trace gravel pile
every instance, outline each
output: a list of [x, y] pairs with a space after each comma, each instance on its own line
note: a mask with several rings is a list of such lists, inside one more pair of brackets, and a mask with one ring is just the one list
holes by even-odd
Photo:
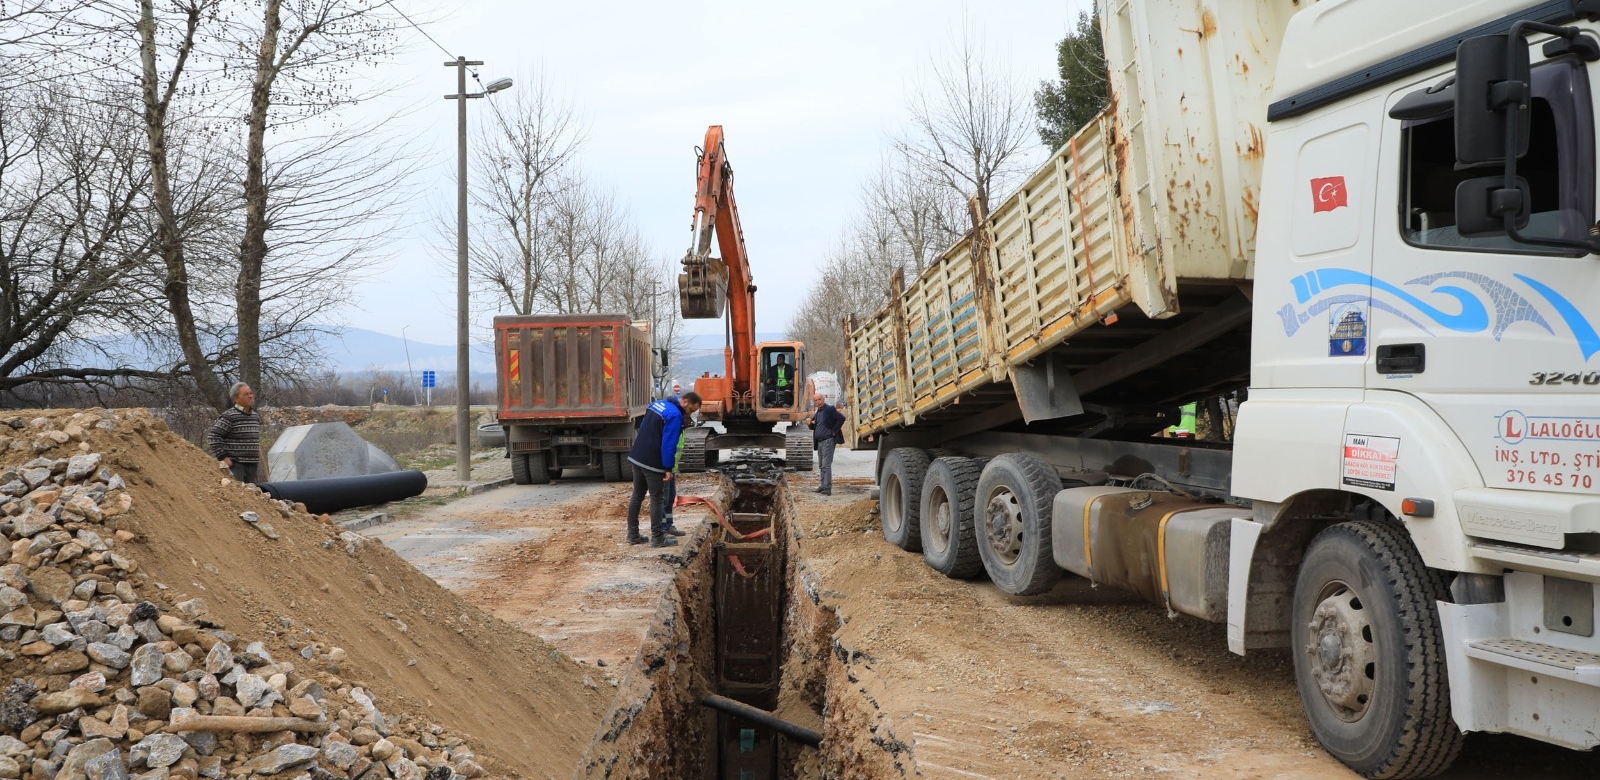
[[[381, 712], [372, 694], [338, 676], [348, 651], [319, 641], [310, 629], [300, 629], [294, 658], [274, 658], [264, 643], [230, 633], [201, 598], [183, 597], [142, 571], [129, 546], [138, 536], [123, 519], [133, 507], [133, 494], [89, 443], [93, 431], [143, 430], [160, 426], [148, 413], [93, 410], [70, 415], [0, 418], [0, 456], [22, 464], [0, 469], [0, 642], [0, 670], [11, 683], [0, 692], [0, 780], [164, 780], [279, 775], [303, 780], [450, 780], [487, 774], [463, 741], [439, 726]], [[269, 523], [247, 511], [237, 532], [277, 538]], [[328, 527], [326, 547], [343, 547], [352, 555], [363, 540]], [[282, 517], [296, 517], [295, 507], [277, 501]], [[254, 486], [232, 484], [230, 489], [255, 492]], [[295, 627], [293, 615], [284, 615], [281, 625]]]

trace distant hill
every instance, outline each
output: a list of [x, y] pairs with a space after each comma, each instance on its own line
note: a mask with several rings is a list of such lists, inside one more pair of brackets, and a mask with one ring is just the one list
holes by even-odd
[[[359, 373], [372, 370], [405, 372], [409, 369], [415, 372], [426, 370], [454, 373], [456, 366], [456, 349], [454, 345], [441, 345], [409, 340], [360, 328], [347, 327], [318, 337], [318, 346], [331, 369], [338, 373]], [[494, 369], [492, 346], [485, 344], [472, 344], [469, 352], [473, 375], [486, 374], [492, 378]]]

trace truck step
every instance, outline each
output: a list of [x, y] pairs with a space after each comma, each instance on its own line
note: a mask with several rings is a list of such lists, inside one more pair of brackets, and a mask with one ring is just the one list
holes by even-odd
[[1511, 638], [1494, 638], [1469, 642], [1467, 652], [1469, 657], [1530, 672], [1546, 674], [1562, 679], [1600, 687], [1600, 655], [1527, 640]]
[[1470, 543], [1471, 554], [1479, 558], [1489, 560], [1515, 570], [1600, 583], [1600, 554], [1548, 550], [1479, 541]]

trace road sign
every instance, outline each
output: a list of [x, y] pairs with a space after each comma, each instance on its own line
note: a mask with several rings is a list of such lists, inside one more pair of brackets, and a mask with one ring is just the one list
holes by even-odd
[[436, 372], [432, 370], [424, 370], [422, 373], [422, 386], [425, 388], [432, 388], [436, 386]]

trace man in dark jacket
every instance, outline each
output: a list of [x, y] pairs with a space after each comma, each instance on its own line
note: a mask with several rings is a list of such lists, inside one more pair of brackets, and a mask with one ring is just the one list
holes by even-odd
[[254, 410], [254, 394], [252, 389], [244, 383], [235, 383], [230, 390], [231, 406], [223, 412], [208, 431], [207, 440], [211, 453], [229, 469], [234, 479], [240, 482], [255, 483], [259, 477], [260, 443], [261, 420]]
[[[641, 421], [629, 458], [633, 468], [634, 488], [627, 514], [627, 540], [631, 545], [649, 541], [653, 547], [676, 546], [678, 541], [669, 532], [665, 523], [664, 482], [672, 480], [680, 434], [685, 418], [698, 410], [701, 404], [701, 398], [691, 390], [678, 398], [669, 398], [656, 401], [650, 405]], [[639, 514], [646, 491], [651, 499], [651, 535], [648, 539], [639, 533]]]
[[820, 475], [819, 487], [814, 491], [826, 495], [831, 495], [832, 461], [836, 445], [844, 441], [842, 430], [845, 420], [844, 416], [833, 406], [827, 403], [824, 395], [820, 392], [813, 395], [814, 409], [809, 418], [812, 429]]

